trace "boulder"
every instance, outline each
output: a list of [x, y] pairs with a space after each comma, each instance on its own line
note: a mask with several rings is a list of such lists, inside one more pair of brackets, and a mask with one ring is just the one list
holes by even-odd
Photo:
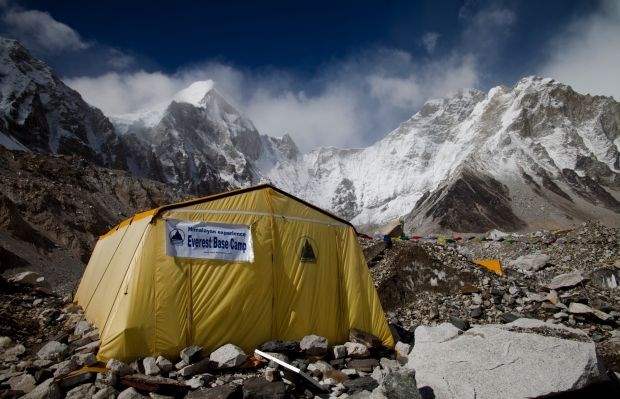
[[162, 372], [167, 373], [169, 373], [174, 367], [174, 366], [171, 361], [160, 355], [156, 360], [156, 364]]
[[573, 287], [577, 285], [586, 280], [586, 278], [579, 272], [572, 272], [558, 275], [553, 278], [546, 286], [549, 290], [556, 290], [560, 289]]
[[32, 375], [28, 374], [23, 374], [15, 376], [8, 379], [8, 383], [12, 390], [21, 391], [28, 393], [34, 390], [36, 385], [36, 380]]
[[569, 304], [568, 311], [569, 313], [574, 314], [582, 315], [597, 319], [598, 320], [603, 322], [607, 322], [613, 320], [613, 317], [606, 313], [596, 309], [590, 307], [590, 306], [581, 303], [573, 302]]
[[327, 338], [315, 335], [310, 335], [303, 337], [300, 343], [300, 349], [309, 355], [321, 356], [326, 354], [328, 349], [328, 342]]
[[97, 389], [93, 383], [88, 383], [76, 387], [68, 391], [65, 399], [74, 399], [91, 398], [96, 394]]
[[156, 363], [156, 359], [153, 357], [147, 357], [143, 359], [144, 374], [151, 376], [158, 375], [161, 371], [159, 367], [158, 367]]
[[346, 342], [344, 345], [347, 351], [347, 356], [354, 358], [365, 358], [370, 356], [370, 351], [366, 345], [360, 343]]
[[443, 325], [415, 329], [416, 344], [410, 354], [406, 367], [415, 370], [418, 387], [433, 391], [436, 398], [524, 398], [544, 396], [580, 389], [591, 383], [605, 379], [603, 367], [598, 361], [594, 344], [583, 331], [532, 319], [519, 319], [509, 324], [477, 326], [461, 334], [456, 327]]
[[199, 359], [203, 348], [199, 346], [195, 345], [191, 345], [191, 346], [184, 348], [180, 353], [180, 358], [188, 364], [190, 364], [198, 360]]
[[131, 387], [126, 389], [121, 392], [120, 393], [117, 398], [120, 399], [135, 399], [148, 398], [148, 396], [143, 395], [138, 392], [135, 388]]
[[110, 359], [105, 366], [109, 369], [115, 374], [121, 377], [135, 373], [135, 370], [125, 363], [119, 360], [115, 359]]
[[67, 345], [56, 341], [50, 341], [43, 346], [37, 353], [37, 358], [44, 360], [49, 360], [58, 361], [63, 359], [67, 354], [69, 349]]
[[210, 354], [209, 360], [217, 364], [217, 368], [226, 368], [239, 367], [247, 360], [247, 356], [243, 350], [239, 347], [235, 345], [231, 344], [226, 344]]
[[550, 259], [549, 255], [538, 253], [534, 253], [536, 254], [523, 255], [514, 260], [509, 263], [510, 266], [522, 272], [527, 273], [533, 273], [543, 268], [547, 264]]

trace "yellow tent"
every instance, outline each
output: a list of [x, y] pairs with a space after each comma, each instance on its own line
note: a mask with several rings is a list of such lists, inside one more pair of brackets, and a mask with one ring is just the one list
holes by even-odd
[[191, 343], [211, 351], [226, 343], [234, 343], [248, 352], [271, 338], [297, 340], [310, 333], [325, 336], [332, 345], [346, 341], [350, 327], [376, 334], [388, 347], [394, 343], [353, 227], [349, 223], [270, 185], [252, 187], [162, 207], [138, 214], [121, 223], [99, 239], [80, 283], [75, 299], [100, 332], [101, 344], [98, 356], [101, 361], [113, 358], [129, 360], [150, 355], [174, 356]]
[[478, 260], [474, 260], [473, 263], [486, 268], [494, 272], [499, 275], [503, 275], [504, 273], [499, 259], [480, 259]]

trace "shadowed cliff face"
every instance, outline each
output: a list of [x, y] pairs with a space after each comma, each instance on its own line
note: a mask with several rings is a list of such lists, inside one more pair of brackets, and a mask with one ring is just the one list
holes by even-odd
[[133, 177], [127, 172], [98, 167], [80, 157], [36, 154], [7, 150], [0, 146], [0, 252], [2, 256], [2, 269], [24, 268], [39, 271], [54, 285], [73, 285], [81, 275], [83, 264], [87, 262], [98, 236], [103, 234], [119, 222], [140, 211], [151, 209], [160, 205], [186, 199], [187, 196], [163, 184]]

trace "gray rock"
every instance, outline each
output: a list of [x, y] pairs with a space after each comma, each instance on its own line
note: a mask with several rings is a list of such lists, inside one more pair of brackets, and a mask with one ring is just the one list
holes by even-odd
[[537, 397], [579, 389], [591, 383], [604, 379], [604, 371], [596, 356], [595, 344], [582, 331], [537, 320], [519, 319], [509, 324], [477, 326], [460, 335], [455, 328], [449, 335], [442, 326], [416, 329], [415, 345], [406, 366], [415, 370], [418, 387], [429, 387], [437, 398], [516, 398]]
[[74, 331], [74, 335], [79, 336], [81, 336], [87, 333], [91, 330], [92, 330], [92, 324], [87, 320], [80, 320], [76, 325]]
[[21, 284], [41, 287], [50, 288], [49, 284], [46, 282], [44, 277], [39, 274], [35, 272], [29, 271], [25, 271], [12, 276], [7, 280], [10, 282]]
[[180, 353], [180, 358], [188, 364], [195, 362], [200, 358], [201, 354], [203, 348], [199, 346], [195, 345], [191, 345], [191, 346], [184, 348]]
[[46, 379], [47, 380], [35, 387], [35, 389], [20, 398], [23, 399], [60, 399], [64, 397], [64, 392], [59, 389], [58, 385], [53, 383], [53, 378]]
[[310, 372], [317, 370], [323, 374], [327, 371], [330, 371], [334, 369], [330, 364], [322, 360], [319, 360], [319, 361], [312, 363], [309, 364], [307, 370]]
[[80, 367], [85, 366], [92, 366], [98, 363], [98, 361], [95, 355], [91, 353], [86, 353], [84, 354], [79, 354], [75, 355], [72, 357]]
[[315, 335], [310, 335], [303, 337], [300, 343], [300, 349], [304, 351], [306, 354], [311, 355], [321, 356], [326, 354], [328, 349], [328, 342], [327, 338]]
[[153, 357], [147, 357], [143, 359], [144, 374], [151, 376], [158, 375], [161, 371], [159, 367], [158, 367], [156, 363], [156, 359]]
[[58, 364], [56, 369], [54, 372], [54, 377], [57, 377], [65, 375], [80, 368], [80, 367], [74, 358], [69, 359]]
[[120, 377], [127, 375], [135, 374], [135, 370], [125, 363], [119, 360], [115, 359], [111, 359], [107, 362], [106, 367], [111, 371], [116, 374]]
[[231, 344], [226, 344], [215, 351], [211, 353], [209, 359], [216, 364], [218, 368], [226, 368], [239, 367], [247, 360], [247, 356], [241, 348], [235, 345]]
[[92, 397], [92, 399], [114, 399], [117, 397], [118, 393], [114, 388], [110, 386], [106, 386], [101, 389], [95, 393]]
[[343, 345], [337, 345], [332, 348], [332, 351], [334, 359], [342, 359], [346, 357], [347, 355], [347, 348]]
[[156, 364], [162, 372], [167, 373], [173, 370], [174, 366], [171, 361], [162, 356], [158, 356], [156, 360]]
[[372, 358], [366, 359], [354, 359], [348, 362], [348, 367], [355, 369], [359, 372], [372, 372], [374, 368], [379, 365], [379, 360]]
[[15, 376], [8, 379], [8, 383], [12, 390], [18, 390], [23, 392], [28, 393], [34, 390], [36, 385], [36, 380], [32, 375], [28, 374], [20, 374], [22, 375]]
[[212, 370], [216, 368], [216, 364], [209, 359], [204, 359], [196, 363], [186, 366], [179, 371], [179, 373], [181, 376], [186, 378], [198, 374], [204, 373]]
[[17, 361], [18, 357], [25, 353], [26, 349], [24, 345], [20, 344], [17, 344], [7, 349], [3, 352], [1, 354], [3, 360], [7, 362], [12, 362]]
[[359, 378], [348, 380], [343, 383], [348, 390], [349, 393], [354, 393], [366, 390], [367, 391], [371, 391], [380, 385], [376, 380], [369, 376], [365, 376]]
[[347, 351], [347, 356], [354, 358], [365, 358], [370, 355], [370, 351], [366, 345], [360, 343], [346, 342], [344, 345]]
[[5, 336], [1, 336], [3, 337], [0, 337], [0, 351], [9, 348], [13, 343], [13, 342], [10, 337]]
[[263, 343], [258, 349], [264, 352], [298, 352], [300, 348], [299, 347], [299, 342], [295, 341], [285, 340], [287, 341], [279, 340], [274, 340]]
[[79, 373], [64, 377], [59, 383], [59, 386], [65, 390], [65, 391], [70, 389], [78, 385], [93, 381], [97, 374], [88, 372], [89, 373]]
[[470, 309], [470, 316], [475, 319], [477, 319], [481, 317], [483, 312], [481, 306], [476, 306]]
[[120, 393], [117, 398], [120, 399], [135, 399], [148, 398], [148, 396], [143, 395], [138, 392], [135, 388], [131, 387], [130, 387], [121, 392]]
[[471, 327], [470, 326], [469, 322], [460, 318], [454, 316], [450, 316], [450, 322], [456, 327], [463, 331], [467, 330]]
[[527, 273], [532, 273], [537, 271], [543, 268], [547, 264], [550, 258], [547, 254], [534, 253], [536, 254], [525, 255], [521, 256], [514, 260], [509, 263], [511, 267], [515, 268], [522, 272]]
[[397, 353], [401, 356], [406, 356], [410, 353], [411, 349], [412, 348], [410, 344], [404, 343], [400, 341], [398, 341], [395, 346], [395, 349]]
[[422, 398], [418, 390], [415, 378], [415, 372], [411, 370], [400, 370], [396, 372], [392, 372], [385, 375], [381, 384], [381, 390], [387, 399], [399, 399], [403, 398], [412, 399], [422, 399]]
[[556, 290], [560, 289], [573, 287], [577, 285], [586, 280], [586, 278], [579, 272], [574, 272], [557, 275], [545, 286], [551, 290]]
[[186, 399], [233, 399], [242, 397], [242, 389], [241, 385], [229, 384], [231, 385], [223, 385], [208, 389], [202, 389], [190, 392], [186, 397]]
[[244, 397], [266, 399], [270, 398], [279, 399], [284, 399], [289, 397], [286, 384], [281, 381], [269, 382], [261, 377], [252, 377], [243, 382]]
[[91, 398], [96, 394], [97, 389], [93, 383], [88, 383], [76, 387], [68, 391], [65, 399], [74, 399]]
[[44, 360], [49, 360], [58, 361], [63, 359], [67, 354], [69, 349], [67, 345], [56, 341], [50, 341], [43, 346], [37, 353], [37, 358]]
[[75, 352], [84, 353], [96, 353], [98, 350], [101, 343], [101, 341], [100, 340], [96, 340], [75, 349]]
[[568, 308], [568, 312], [572, 314], [576, 314], [593, 317], [603, 322], [607, 322], [614, 319], [613, 317], [606, 313], [596, 309], [590, 307], [590, 306], [581, 303], [571, 302]]
[[97, 373], [95, 381], [95, 385], [100, 389], [104, 389], [107, 386], [117, 386], [119, 381], [119, 375], [111, 371], [110, 371], [103, 373]]

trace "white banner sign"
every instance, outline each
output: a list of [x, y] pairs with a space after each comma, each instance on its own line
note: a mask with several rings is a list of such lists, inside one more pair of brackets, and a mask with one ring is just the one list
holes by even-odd
[[206, 222], [193, 222], [174, 220], [166, 220], [166, 254], [170, 256], [188, 258], [214, 259], [242, 262], [253, 262], [254, 258], [251, 231], [250, 226], [246, 225], [210, 223]]

